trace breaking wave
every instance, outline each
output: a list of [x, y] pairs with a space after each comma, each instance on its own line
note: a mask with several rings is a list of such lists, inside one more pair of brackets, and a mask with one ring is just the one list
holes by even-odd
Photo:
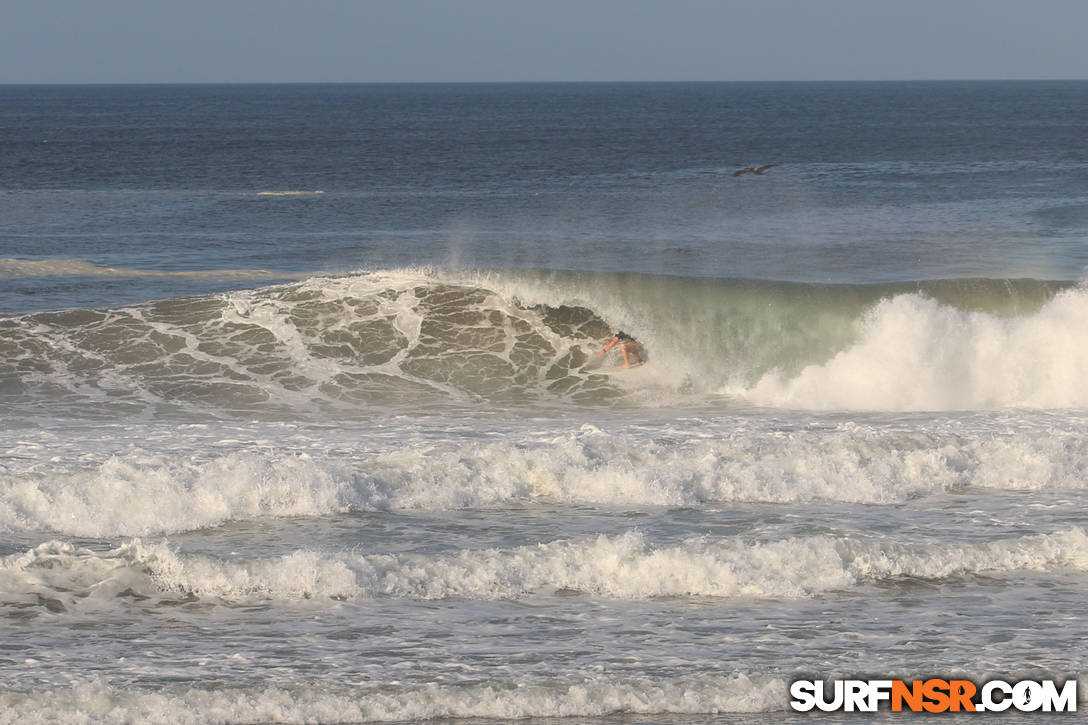
[[[0, 394], [9, 410], [84, 416], [259, 415], [268, 417], [355, 416], [376, 409], [489, 404], [663, 405], [707, 402], [821, 410], [930, 410], [1088, 407], [1088, 334], [1088, 290], [1068, 283], [1021, 280], [955, 280], [882, 285], [821, 285], [777, 282], [510, 270], [489, 272], [388, 272], [357, 274], [213, 296], [175, 299], [112, 310], [73, 309], [0, 319]], [[644, 341], [652, 363], [622, 377], [599, 374], [619, 358], [602, 361], [594, 355], [602, 339], [621, 327]]]
[[[158, 535], [218, 526], [229, 521], [375, 511], [492, 508], [530, 503], [614, 506], [697, 506], [725, 502], [798, 503], [828, 501], [869, 504], [900, 504], [917, 497], [976, 488], [1021, 491], [1082, 491], [1087, 485], [1088, 443], [1080, 430], [1047, 426], [995, 433], [989, 426], [973, 431], [952, 420], [945, 429], [899, 430], [845, 423], [831, 429], [780, 431], [727, 425], [728, 432], [700, 429], [666, 434], [608, 433], [588, 424], [576, 431], [531, 438], [486, 442], [407, 440], [392, 448], [374, 448], [376, 441], [353, 451], [350, 430], [343, 439], [294, 438], [292, 445], [310, 448], [319, 442], [327, 451], [284, 453], [268, 442], [258, 444], [267, 450], [213, 453], [129, 451], [92, 464], [70, 459], [49, 440], [6, 450], [9, 462], [0, 467], [0, 530], [47, 532], [101, 538]], [[212, 441], [188, 440], [187, 447], [216, 446]]]
[[985, 543], [899, 544], [880, 540], [822, 535], [754, 543], [738, 539], [692, 538], [673, 545], [653, 545], [638, 531], [510, 548], [467, 550], [446, 554], [390, 554], [328, 553], [301, 550], [275, 557], [234, 559], [177, 551], [168, 544], [134, 540], [104, 554], [54, 540], [0, 560], [0, 597], [5, 602], [44, 606], [55, 612], [105, 604], [127, 596], [142, 601], [197, 599], [236, 605], [269, 600], [467, 599], [491, 600], [578, 593], [605, 598], [630, 600], [660, 597], [691, 597], [800, 599], [870, 583], [907, 577], [928, 580], [1064, 568], [1088, 571], [1088, 537], [1079, 527], [1060, 532]]

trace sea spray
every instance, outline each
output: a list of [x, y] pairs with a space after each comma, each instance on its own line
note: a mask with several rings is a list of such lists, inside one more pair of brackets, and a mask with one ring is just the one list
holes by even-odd
[[[1063, 408], [1086, 402], [1075, 382], [1088, 373], [1088, 347], [1076, 341], [1088, 315], [1088, 291], [1057, 282], [967, 280], [887, 285], [835, 285], [552, 272], [433, 272], [407, 270], [348, 275], [210, 297], [168, 300], [139, 307], [42, 313], [0, 320], [0, 386], [12, 409], [91, 417], [108, 415], [351, 418], [381, 410], [450, 405], [627, 405], [698, 404], [722, 397], [774, 407], [821, 409], [986, 409], [1008, 407]], [[651, 362], [637, 380], [595, 375], [591, 362], [602, 340], [621, 325], [645, 343]]]
[[859, 339], [825, 363], [808, 366], [794, 377], [778, 372], [767, 373], [753, 388], [734, 391], [759, 404], [809, 409], [938, 410], [1005, 408], [1080, 408], [1088, 405], [1088, 392], [1080, 382], [1088, 378], [1088, 341], [1080, 334], [1088, 320], [1088, 290], [1079, 287], [1060, 292], [1032, 315], [1004, 318], [987, 312], [958, 310], [921, 295], [902, 295], [885, 299], [866, 312], [860, 323]]

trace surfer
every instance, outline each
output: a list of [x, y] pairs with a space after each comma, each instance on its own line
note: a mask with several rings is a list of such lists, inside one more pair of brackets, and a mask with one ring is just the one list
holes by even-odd
[[603, 349], [597, 352], [598, 355], [604, 355], [618, 344], [624, 360], [623, 368], [630, 368], [632, 364], [632, 357], [635, 365], [640, 365], [644, 363], [643, 354], [643, 345], [634, 338], [622, 331], [617, 331], [610, 340], [605, 343]]

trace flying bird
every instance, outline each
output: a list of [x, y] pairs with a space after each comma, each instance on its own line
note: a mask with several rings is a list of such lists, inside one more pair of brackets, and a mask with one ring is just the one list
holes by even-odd
[[747, 173], [753, 173], [758, 175], [762, 175], [766, 171], [771, 168], [780, 165], [777, 163], [771, 163], [756, 167], [754, 166], [748, 166], [738, 170], [733, 173], [734, 178]]

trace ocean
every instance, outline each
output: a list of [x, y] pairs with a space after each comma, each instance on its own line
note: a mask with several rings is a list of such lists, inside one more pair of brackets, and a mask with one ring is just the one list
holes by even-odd
[[[0, 86], [0, 722], [7, 723], [660, 723], [859, 722], [857, 713], [793, 713], [788, 688], [797, 679], [1078, 680], [1081, 711], [1088, 700], [1088, 285], [1088, 82]], [[622, 371], [617, 350], [595, 354], [621, 328], [644, 344], [646, 365]], [[1041, 713], [1008, 711], [1003, 723], [1036, 721]]]

